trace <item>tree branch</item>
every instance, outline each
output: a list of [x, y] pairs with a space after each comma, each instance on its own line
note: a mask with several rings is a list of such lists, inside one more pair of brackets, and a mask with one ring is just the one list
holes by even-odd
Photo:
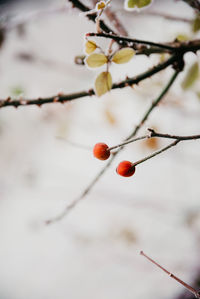
[[131, 46], [130, 44], [141, 44], [151, 46], [156, 48], [168, 50], [169, 52], [173, 52], [176, 48], [175, 48], [172, 46], [165, 44], [159, 43], [155, 43], [150, 41], [142, 40], [135, 39], [124, 36], [114, 35], [115, 34], [99, 33], [87, 33], [86, 36], [102, 37], [112, 39], [119, 43], [123, 44], [124, 42], [129, 44]]
[[[104, 12], [107, 18], [115, 28], [119, 34], [126, 36], [128, 36], [128, 34], [125, 28], [120, 21], [117, 16], [115, 12], [113, 12], [113, 10], [108, 7], [107, 6]], [[98, 0], [92, 0], [92, 2], [95, 6], [97, 4]]]
[[[90, 8], [83, 4], [81, 1], [77, 0], [67, 0], [72, 3], [73, 7], [77, 7], [76, 8], [83, 12], [87, 12], [90, 11]], [[112, 32], [114, 35], [114, 31], [105, 24], [103, 20], [100, 20], [99, 24], [101, 28], [103, 31], [108, 33]], [[95, 14], [97, 13], [92, 13], [94, 14], [88, 14], [86, 15], [88, 19], [94, 22], [95, 23], [97, 15]]]
[[150, 134], [138, 137], [133, 139], [129, 139], [129, 140], [114, 146], [108, 148], [109, 151], [123, 146], [137, 141], [146, 139], [155, 138], [155, 137], [158, 138], [175, 139], [179, 141], [184, 141], [200, 139], [200, 135], [196, 135], [182, 136], [166, 134], [159, 133], [154, 130], [150, 128], [148, 128], [148, 130], [150, 133]]
[[[142, 16], [152, 16], [159, 17], [169, 20], [174, 21], [183, 22], [191, 24], [192, 23], [192, 19], [187, 18], [178, 16], [171, 15], [166, 13], [155, 11], [148, 11], [146, 12], [141, 12], [139, 15]], [[133, 15], [136, 16], [139, 14], [137, 14]]]
[[158, 97], [155, 101], [153, 101], [151, 105], [144, 115], [140, 122], [133, 132], [125, 139], [128, 140], [136, 135], [138, 131], [143, 125], [146, 121], [151, 113], [155, 108], [161, 101], [167, 93], [170, 88], [176, 79], [180, 71], [175, 71], [173, 75], [170, 79], [168, 83], [164, 89], [162, 91]]
[[[120, 147], [111, 157], [107, 163], [104, 167], [96, 176], [91, 182], [88, 186], [79, 197], [72, 201], [70, 205], [69, 205], [57, 216], [56, 217], [46, 221], [46, 224], [51, 224], [61, 220], [81, 201], [84, 199], [87, 194], [91, 191], [94, 186], [99, 180], [110, 166], [114, 160], [117, 155], [124, 147]], [[179, 71], [175, 71], [168, 83], [156, 100], [152, 102], [151, 106], [149, 108], [144, 115], [139, 123], [135, 128], [131, 134], [124, 140], [126, 141], [135, 136], [144, 123], [146, 121], [153, 110], [161, 101], [164, 97], [176, 79], [179, 73]]]
[[125, 28], [119, 20], [115, 13], [108, 7], [107, 9], [106, 7], [105, 14], [110, 21], [118, 32], [119, 32], [119, 34], [126, 36], [128, 36], [128, 33]]
[[200, 135], [196, 135], [182, 136], [175, 135], [165, 134], [159, 133], [154, 130], [149, 128], [148, 131], [150, 131], [150, 137], [157, 137], [171, 139], [176, 139], [180, 141], [194, 140], [199, 139], [200, 139]]
[[187, 4], [193, 8], [198, 12], [200, 12], [200, 4], [199, 0], [181, 0], [183, 1], [187, 3]]
[[87, 33], [86, 36], [104, 37], [105, 38], [112, 39], [120, 43], [126, 43], [126, 46], [131, 47], [135, 49], [135, 44], [145, 45], [152, 46], [154, 51], [157, 47], [157, 50], [162, 49], [170, 53], [174, 53], [174, 52], [181, 56], [182, 55], [187, 52], [192, 52], [196, 53], [197, 50], [200, 50], [200, 39], [182, 42], [178, 41], [175, 41], [170, 43], [164, 44], [160, 43], [156, 43], [144, 40], [134, 39], [123, 36], [113, 35], [114, 34], [100, 33]]
[[[94, 89], [90, 89], [87, 91], [83, 91], [75, 93], [69, 94], [60, 94], [50, 97], [45, 98], [29, 99], [28, 100], [24, 99], [13, 99], [13, 101], [10, 97], [4, 100], [0, 100], [0, 108], [11, 106], [15, 107], [24, 106], [35, 105], [40, 106], [44, 104], [53, 103], [63, 103], [77, 99], [85, 97], [94, 95], [95, 94]], [[155, 66], [143, 73], [137, 76], [132, 78], [128, 78], [118, 83], [113, 84], [112, 89], [125, 88], [123, 87], [132, 86], [133, 84], [137, 84], [141, 81], [147, 78], [148, 78], [164, 69], [171, 65], [177, 60], [176, 56], [171, 56], [168, 60]]]

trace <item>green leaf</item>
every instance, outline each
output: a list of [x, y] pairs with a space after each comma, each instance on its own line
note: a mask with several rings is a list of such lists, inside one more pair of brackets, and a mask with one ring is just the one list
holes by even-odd
[[196, 17], [193, 22], [192, 25], [192, 31], [195, 33], [199, 31], [200, 29], [200, 15], [198, 15], [200, 14], [196, 15]]
[[11, 92], [13, 96], [20, 96], [24, 93], [24, 89], [20, 86], [15, 86], [11, 88]]
[[199, 101], [200, 99], [200, 92], [198, 92], [200, 91], [196, 92], [196, 94], [198, 98]]
[[86, 62], [89, 67], [92, 68], [100, 67], [101, 66], [108, 62], [108, 60], [106, 56], [104, 54], [100, 53], [100, 54], [95, 53], [93, 54], [92, 54], [86, 58]]
[[182, 88], [185, 90], [191, 87], [195, 82], [198, 79], [199, 75], [199, 67], [197, 62], [195, 62], [189, 69], [187, 72], [186, 76], [182, 83]]
[[96, 79], [95, 83], [95, 87], [96, 95], [99, 96], [100, 96], [106, 93], [111, 90], [112, 86], [112, 78], [110, 72], [103, 72], [101, 73], [100, 73]]
[[93, 41], [87, 41], [85, 45], [85, 51], [87, 54], [91, 54], [92, 53], [96, 50], [97, 46], [95, 42]]
[[185, 34], [178, 34], [176, 38], [177, 40], [181, 42], [182, 41], [188, 41], [189, 40], [189, 36]]
[[133, 56], [134, 56], [135, 52], [133, 49], [129, 48], [124, 48], [116, 52], [112, 58], [112, 61], [117, 64], [121, 64], [129, 62]]
[[127, 7], [130, 8], [142, 8], [147, 6], [151, 4], [152, 0], [127, 0], [126, 3], [127, 3]]

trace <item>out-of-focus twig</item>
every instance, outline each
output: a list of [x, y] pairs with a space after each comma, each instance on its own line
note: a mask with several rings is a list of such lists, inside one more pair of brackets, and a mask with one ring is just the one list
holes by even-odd
[[200, 12], [200, 1], [198, 0], [181, 0], [185, 2], [193, 8], [198, 12]]

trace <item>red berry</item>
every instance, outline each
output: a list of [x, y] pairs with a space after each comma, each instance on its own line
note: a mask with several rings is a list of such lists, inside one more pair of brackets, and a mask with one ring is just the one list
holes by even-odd
[[93, 151], [93, 153], [94, 157], [100, 160], [107, 160], [110, 156], [110, 151], [108, 145], [107, 145], [104, 143], [98, 143], [94, 146]]
[[135, 172], [135, 168], [134, 164], [128, 161], [124, 161], [120, 162], [116, 170], [116, 172], [120, 175], [125, 177], [129, 177], [133, 175]]

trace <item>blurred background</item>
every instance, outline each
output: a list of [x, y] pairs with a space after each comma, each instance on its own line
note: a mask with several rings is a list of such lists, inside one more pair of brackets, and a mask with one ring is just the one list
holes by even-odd
[[[168, 69], [134, 87], [111, 91], [100, 98], [93, 97], [76, 100], [69, 103], [22, 107], [9, 107], [0, 109], [0, 299], [62, 299], [66, 298], [75, 299], [85, 298], [108, 299], [176, 298], [183, 295], [183, 288], [139, 255], [140, 249], [153, 257], [182, 279], [194, 286], [199, 272], [200, 192], [199, 188], [200, 148], [199, 141], [184, 142], [138, 167], [134, 176], [128, 179], [117, 176], [115, 170], [121, 160], [136, 161], [168, 143], [164, 139], [153, 142], [143, 141], [128, 145], [83, 201], [66, 217], [58, 223], [46, 226], [45, 221], [57, 215], [72, 201], [79, 196], [105, 164], [93, 158], [92, 147], [97, 142], [105, 142], [111, 146], [117, 144], [129, 135], [151, 103], [155, 99], [171, 76], [172, 70]], [[59, 92], [70, 93], [91, 88], [100, 69], [92, 71], [74, 63], [75, 56], [84, 54], [84, 34], [95, 30], [94, 24], [90, 22], [76, 9], [72, 9], [68, 1], [54, 0], [32, 1], [0, 0], [0, 100], [9, 96], [31, 98], [52, 96]], [[192, 29], [196, 16], [194, 12], [184, 1], [156, 1], [141, 14], [125, 11], [123, 1], [114, 0], [111, 7], [132, 37], [161, 42], [173, 41], [177, 36], [190, 39], [199, 38], [199, 32]], [[200, 134], [199, 76], [189, 89], [181, 88], [191, 64], [198, 63], [198, 57], [189, 52], [185, 57], [186, 67], [162, 103], [151, 115], [140, 134], [144, 133], [149, 126], [163, 133], [186, 135]], [[160, 61], [160, 55], [142, 56], [134, 57], [129, 64], [111, 66], [113, 82], [118, 82], [128, 76], [139, 74]], [[92, 1], [82, 1], [93, 8]], [[173, 20], [165, 16], [174, 16]], [[111, 25], [104, 15], [106, 22]]]

